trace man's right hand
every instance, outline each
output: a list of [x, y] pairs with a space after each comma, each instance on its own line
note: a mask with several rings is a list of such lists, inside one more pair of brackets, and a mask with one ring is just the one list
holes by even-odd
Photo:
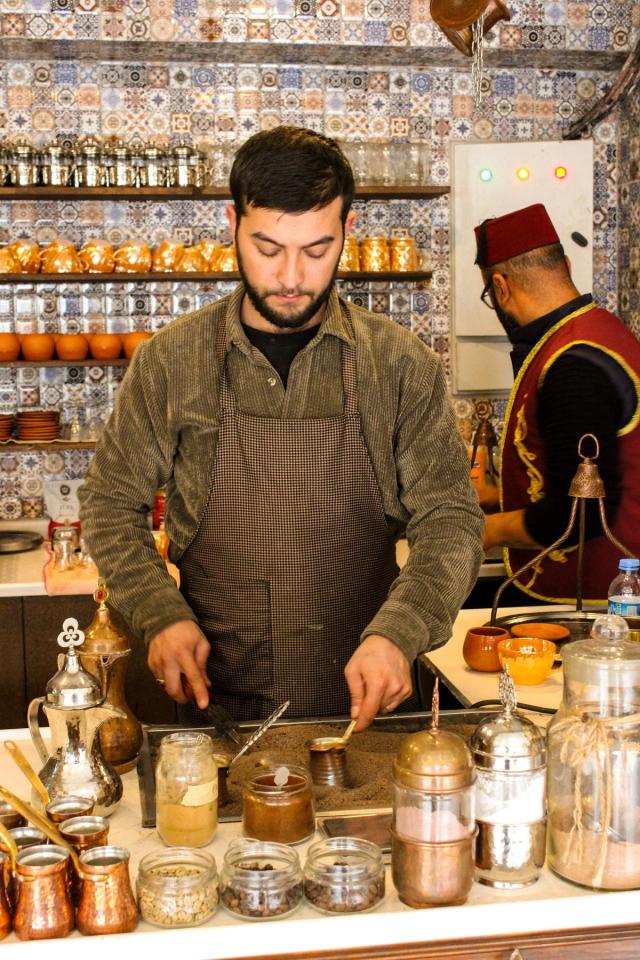
[[195, 622], [188, 620], [183, 620], [170, 625], [155, 635], [149, 643], [147, 660], [149, 668], [158, 681], [162, 681], [167, 693], [179, 703], [187, 703], [182, 681], [182, 674], [189, 680], [198, 708], [205, 709], [209, 702], [208, 688], [210, 684], [206, 674], [206, 665], [211, 646]]

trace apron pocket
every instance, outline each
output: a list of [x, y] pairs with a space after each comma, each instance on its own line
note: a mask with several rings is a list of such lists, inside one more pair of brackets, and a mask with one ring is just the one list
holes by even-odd
[[267, 581], [240, 581], [223, 583], [207, 579], [190, 577], [183, 591], [211, 645], [208, 670], [214, 690], [242, 697], [269, 696], [273, 681], [273, 653], [269, 586]]

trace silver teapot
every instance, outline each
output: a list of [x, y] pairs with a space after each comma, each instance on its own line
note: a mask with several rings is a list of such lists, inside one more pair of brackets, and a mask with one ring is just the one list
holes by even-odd
[[[115, 810], [122, 796], [122, 783], [120, 777], [102, 753], [98, 731], [102, 723], [114, 717], [125, 718], [123, 711], [111, 705], [104, 705], [108, 664], [103, 662], [102, 686], [94, 676], [83, 668], [75, 648], [80, 647], [84, 641], [84, 632], [78, 629], [78, 621], [69, 617], [63, 624], [63, 629], [58, 638], [58, 644], [69, 652], [58, 656], [58, 671], [47, 683], [45, 696], [32, 700], [28, 709], [28, 725], [33, 742], [44, 765], [38, 774], [52, 800], [59, 796], [81, 796], [94, 799], [94, 814], [108, 817]], [[49, 723], [51, 738], [51, 750], [47, 750], [40, 731], [39, 712], [41, 705]]]

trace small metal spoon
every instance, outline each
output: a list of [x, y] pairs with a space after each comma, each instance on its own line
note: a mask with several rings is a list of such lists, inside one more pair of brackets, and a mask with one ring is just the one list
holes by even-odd
[[357, 718], [351, 721], [341, 737], [327, 737], [317, 738], [311, 741], [309, 745], [311, 750], [318, 751], [324, 751], [334, 749], [341, 749], [345, 748], [357, 723]]

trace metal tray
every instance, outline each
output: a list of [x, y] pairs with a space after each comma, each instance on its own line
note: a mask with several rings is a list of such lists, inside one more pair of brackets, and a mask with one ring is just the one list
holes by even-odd
[[[593, 624], [596, 619], [607, 612], [606, 607], [592, 608], [588, 611], [541, 611], [531, 610], [527, 612], [502, 616], [496, 619], [495, 625], [504, 627], [508, 629], [517, 625], [532, 622], [547, 623], [565, 627], [570, 630], [570, 635], [566, 640], [556, 641], [559, 645], [576, 640], [587, 639], [590, 635]], [[489, 620], [486, 625], [490, 624]]]
[[30, 551], [40, 545], [43, 541], [43, 537], [35, 533], [23, 531], [0, 531], [0, 554], [10, 554]]
[[[178, 725], [157, 726], [143, 725], [143, 741], [137, 768], [139, 783], [143, 827], [155, 827], [155, 779], [154, 758], [162, 736], [185, 727]], [[375, 718], [372, 729], [395, 733], [412, 733], [427, 727], [431, 721], [431, 712], [417, 712], [393, 716]], [[440, 712], [439, 721], [442, 728], [455, 724], [477, 724], [499, 711], [495, 710], [462, 709]], [[342, 733], [350, 718], [342, 716], [277, 721], [273, 728], [335, 724], [337, 733]], [[188, 728], [208, 733], [217, 744], [223, 743], [228, 747], [234, 746], [224, 740], [213, 727], [196, 726]], [[249, 734], [259, 726], [259, 721], [241, 721], [236, 725], [244, 733]], [[239, 821], [240, 816], [226, 815], [223, 809], [219, 811], [219, 820], [223, 822]], [[327, 815], [329, 811], [323, 809], [320, 801], [317, 806], [318, 814]], [[337, 815], [344, 816], [346, 811], [342, 810]], [[544, 717], [545, 724], [549, 717]]]

